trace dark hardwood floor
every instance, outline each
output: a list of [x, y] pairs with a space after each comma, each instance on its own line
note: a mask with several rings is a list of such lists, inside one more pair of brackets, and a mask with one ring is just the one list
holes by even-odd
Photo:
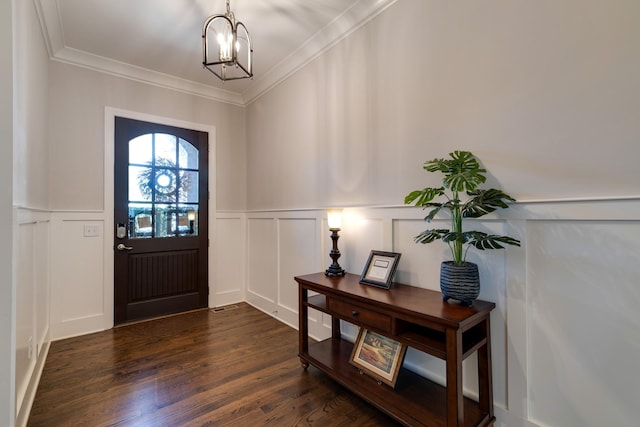
[[312, 367], [304, 371], [297, 356], [298, 332], [243, 302], [220, 311], [204, 310], [120, 327], [106, 331], [52, 343], [27, 426], [264, 426], [396, 426], [395, 422]]

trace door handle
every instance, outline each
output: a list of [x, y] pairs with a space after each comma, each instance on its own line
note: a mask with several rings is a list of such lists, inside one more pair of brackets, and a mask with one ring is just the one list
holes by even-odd
[[116, 246], [116, 249], [120, 251], [127, 250], [132, 250], [133, 248], [134, 247], [126, 246], [122, 243], [121, 243]]

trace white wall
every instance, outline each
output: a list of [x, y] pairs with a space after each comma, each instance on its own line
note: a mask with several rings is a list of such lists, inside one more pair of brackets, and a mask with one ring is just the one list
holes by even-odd
[[[439, 182], [421, 169], [423, 162], [461, 148], [474, 152], [489, 171], [488, 185], [500, 187], [521, 201], [510, 210], [477, 223], [481, 228], [521, 238], [524, 246], [503, 252], [474, 254], [472, 259], [481, 265], [482, 298], [497, 302], [492, 317], [494, 393], [499, 426], [633, 425], [640, 414], [634, 399], [640, 377], [632, 362], [640, 357], [637, 276], [635, 254], [639, 253], [640, 185], [637, 170], [640, 100], [640, 29], [640, 3], [621, 0], [604, 3], [596, 1], [456, 2], [401, 0], [247, 107], [248, 204], [247, 227], [247, 301], [288, 323], [297, 325], [292, 275], [323, 270], [330, 264], [328, 234], [323, 226], [324, 208], [345, 206], [349, 217], [341, 233], [342, 266], [359, 275], [372, 248], [402, 252], [397, 280], [418, 286], [438, 289], [439, 263], [450, 256], [442, 245], [415, 245], [411, 238], [424, 227], [422, 210], [399, 206], [409, 191]], [[410, 351], [407, 364], [435, 379], [443, 377], [443, 363]], [[327, 336], [327, 320], [314, 312], [314, 334]], [[472, 396], [478, 385], [467, 374], [465, 388]], [[473, 359], [465, 364], [465, 373], [473, 373]], [[342, 331], [353, 336], [353, 327]]]
[[50, 292], [49, 271], [49, 249], [50, 224], [49, 220], [48, 159], [49, 155], [47, 135], [48, 115], [47, 105], [48, 59], [33, 2], [14, 2], [14, 78], [12, 82], [14, 91], [13, 116], [13, 155], [12, 181], [13, 189], [12, 205], [14, 210], [13, 221], [13, 277], [15, 281], [15, 293], [11, 300], [14, 305], [11, 322], [14, 328], [9, 347], [14, 354], [14, 364], [8, 371], [12, 376], [12, 395], [8, 401], [11, 406], [9, 424], [24, 425], [28, 416], [50, 342], [49, 303]]
[[15, 94], [13, 88], [14, 75], [13, 70], [14, 59], [13, 12], [13, 2], [0, 2], [0, 191], [0, 242], [4, 242], [0, 247], [0, 344], [0, 403], [0, 426], [12, 426], [15, 416], [15, 285], [13, 276], [14, 268], [14, 240], [13, 231], [15, 222], [13, 208], [13, 102]]
[[[113, 116], [118, 115], [209, 132], [210, 158], [210, 265], [243, 266], [242, 258], [227, 240], [237, 222], [231, 220], [242, 216], [245, 208], [246, 156], [244, 109], [239, 107], [149, 85], [53, 61], [50, 65], [50, 103], [51, 117], [50, 136], [51, 140], [50, 185], [52, 211], [52, 267], [51, 272], [52, 294], [52, 338], [58, 339], [104, 329], [113, 326]], [[244, 284], [228, 279], [237, 277], [237, 270], [210, 268], [210, 305], [215, 306], [244, 300]], [[99, 235], [95, 237], [84, 237], [84, 225], [98, 225]], [[217, 220], [217, 209], [223, 209], [225, 213]]]
[[105, 107], [216, 127], [216, 203], [220, 209], [244, 210], [246, 205], [245, 176], [245, 162], [246, 150], [244, 108], [133, 81], [58, 62], [53, 60], [50, 65], [49, 81], [50, 141], [50, 190], [52, 211], [101, 211], [104, 207], [104, 128]]
[[248, 107], [248, 209], [314, 208], [331, 205], [401, 205], [404, 194], [428, 181], [421, 167], [424, 160], [444, 156], [453, 149], [466, 149], [474, 152], [491, 171], [489, 185], [500, 185], [520, 200], [640, 196], [636, 159], [640, 129], [640, 56], [632, 54], [640, 49], [640, 2], [624, 0], [605, 2], [590, 0], [500, 2], [401, 0]]
[[48, 69], [49, 61], [35, 8], [33, 2], [16, 2], [17, 27], [16, 32], [16, 59], [15, 66], [16, 78], [15, 82], [16, 98], [14, 108], [14, 202], [16, 206], [32, 209], [47, 210], [49, 206], [49, 188], [48, 184], [49, 172], [48, 111]]

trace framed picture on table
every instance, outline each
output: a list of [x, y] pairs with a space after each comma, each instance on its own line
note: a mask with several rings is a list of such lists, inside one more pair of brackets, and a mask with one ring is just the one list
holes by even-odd
[[387, 289], [391, 287], [392, 280], [401, 255], [400, 253], [388, 252], [372, 250], [370, 254], [367, 262], [360, 278], [360, 283], [370, 285], [381, 287]]
[[359, 369], [361, 373], [368, 375], [380, 382], [395, 387], [399, 371], [403, 361], [406, 350], [406, 346], [396, 341], [361, 327], [351, 355], [350, 363]]

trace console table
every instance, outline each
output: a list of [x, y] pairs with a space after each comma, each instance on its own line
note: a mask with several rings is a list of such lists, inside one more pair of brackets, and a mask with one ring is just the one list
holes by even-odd
[[[418, 426], [445, 426], [449, 427], [490, 426], [494, 424], [490, 339], [490, 313], [495, 303], [477, 300], [469, 307], [443, 302], [441, 293], [394, 282], [390, 290], [359, 284], [359, 276], [347, 273], [344, 277], [328, 277], [321, 273], [294, 277], [299, 287], [299, 356], [304, 370], [311, 364], [362, 398], [405, 425]], [[370, 330], [446, 361], [446, 388], [403, 368], [400, 372], [394, 389], [366, 375], [361, 375], [358, 369], [348, 362], [354, 345], [340, 337], [340, 319]], [[308, 311], [309, 307], [332, 316], [332, 337], [323, 341], [310, 343], [308, 335]], [[479, 402], [463, 396], [462, 381], [462, 361], [477, 350]]]

